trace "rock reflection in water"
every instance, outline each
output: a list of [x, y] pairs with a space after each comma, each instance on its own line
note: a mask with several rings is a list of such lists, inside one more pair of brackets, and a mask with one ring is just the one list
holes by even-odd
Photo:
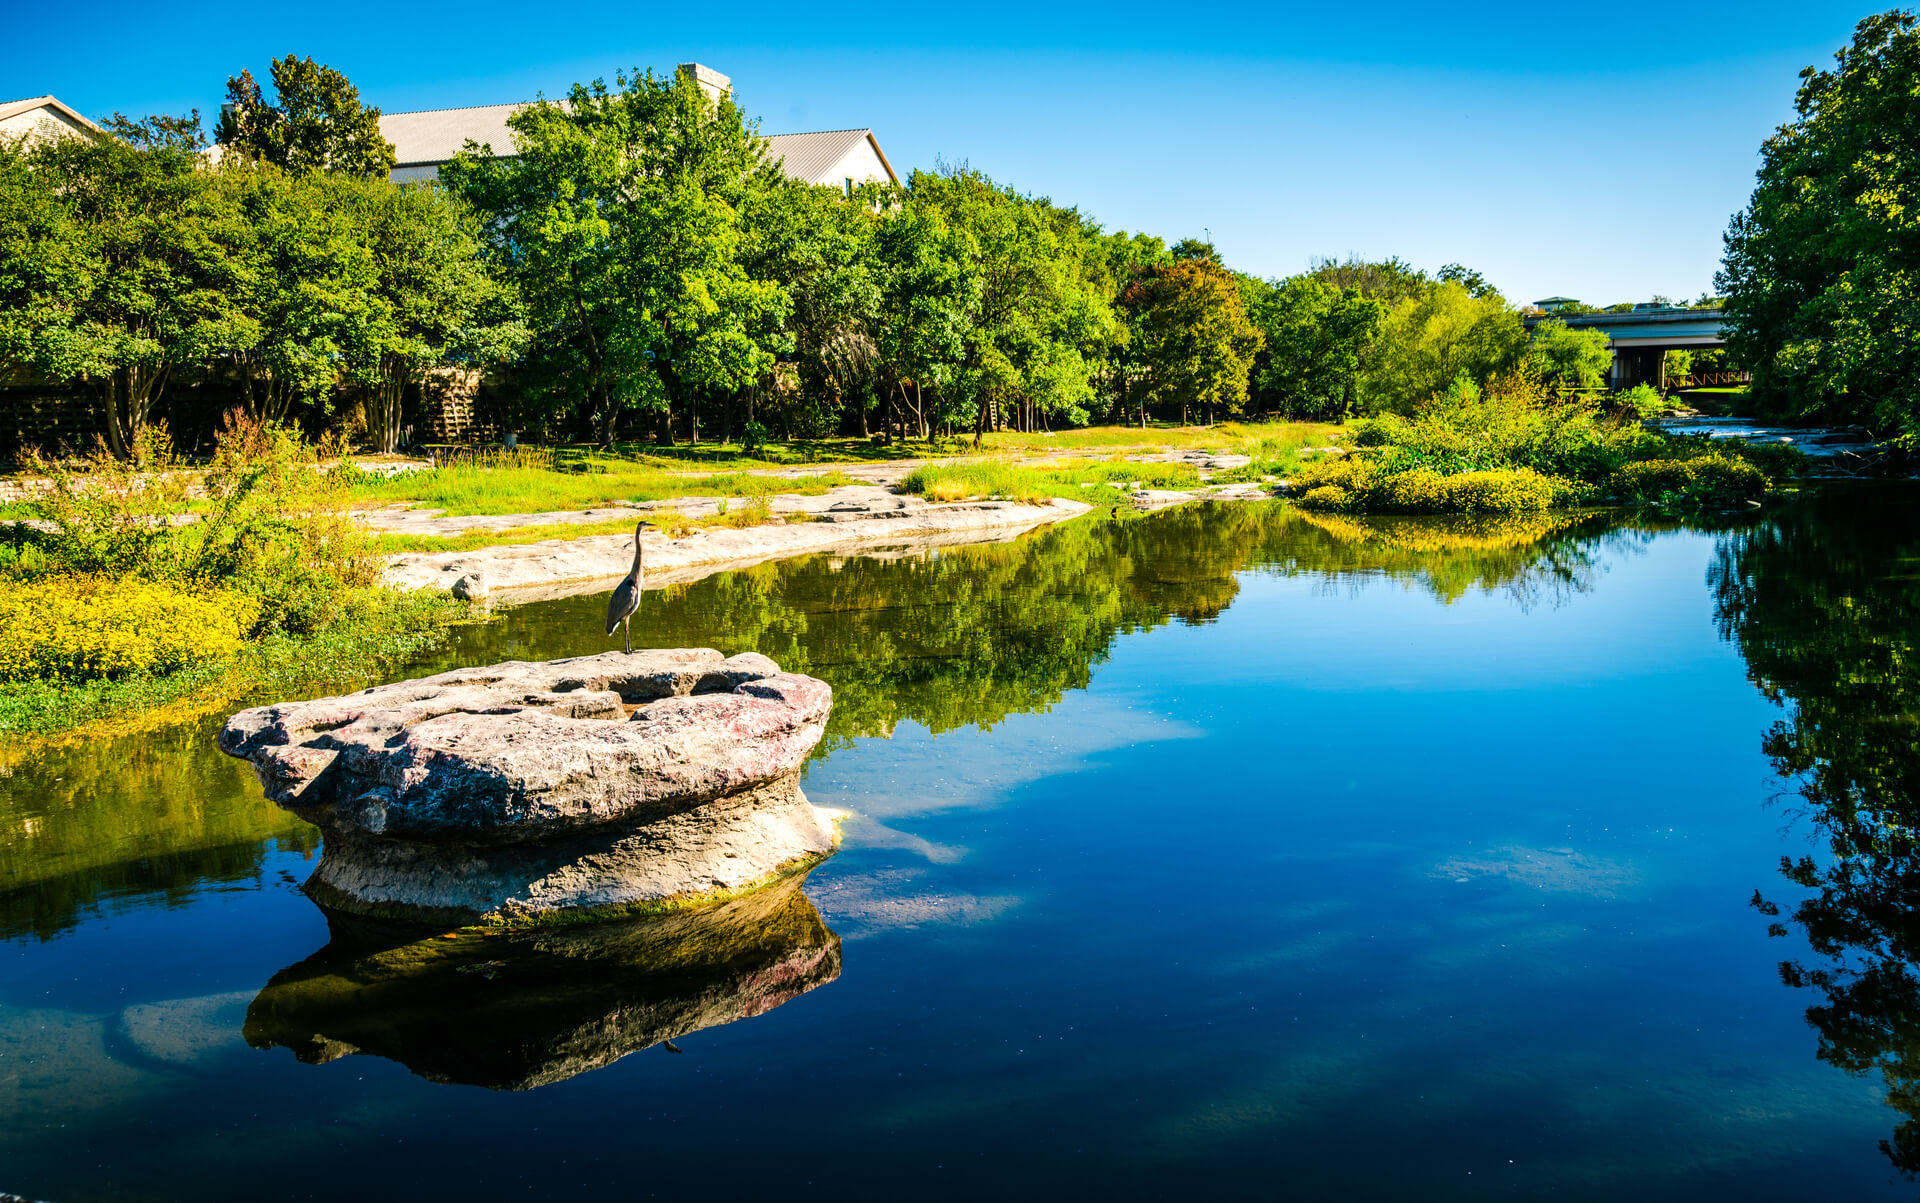
[[276, 974], [249, 1006], [243, 1034], [254, 1048], [288, 1047], [303, 1062], [319, 1064], [361, 1052], [389, 1058], [430, 1080], [506, 1090], [532, 1089], [594, 1070], [636, 1051], [710, 1027], [757, 1016], [839, 977], [842, 943], [801, 890], [803, 877], [795, 877], [717, 907], [627, 921], [493, 934], [421, 935], [329, 913], [330, 941], [318, 953]]

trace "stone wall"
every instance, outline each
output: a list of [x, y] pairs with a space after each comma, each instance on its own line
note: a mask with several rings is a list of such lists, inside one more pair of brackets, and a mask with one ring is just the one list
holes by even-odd
[[89, 449], [101, 433], [99, 403], [93, 391], [75, 387], [26, 385], [0, 388], [0, 460], [15, 461], [26, 448], [36, 448], [52, 452]]

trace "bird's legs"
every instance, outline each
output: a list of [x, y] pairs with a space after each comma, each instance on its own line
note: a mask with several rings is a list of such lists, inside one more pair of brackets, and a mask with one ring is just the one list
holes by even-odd
[[630, 623], [630, 616], [622, 619], [623, 637], [626, 654], [631, 654]]

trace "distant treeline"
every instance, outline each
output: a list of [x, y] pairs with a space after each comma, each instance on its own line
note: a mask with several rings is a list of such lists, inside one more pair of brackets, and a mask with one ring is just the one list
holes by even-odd
[[439, 368], [484, 375], [501, 428], [607, 443], [649, 429], [656, 439], [956, 432], [1262, 414], [1323, 418], [1408, 409], [1462, 377], [1480, 381], [1520, 367], [1573, 387], [1603, 383], [1606, 339], [1550, 325], [1531, 345], [1518, 312], [1476, 273], [1454, 265], [1429, 275], [1402, 262], [1327, 261], [1294, 278], [1266, 280], [1230, 270], [1207, 243], [1107, 231], [1078, 209], [1021, 193], [963, 164], [913, 172], [902, 186], [812, 187], [789, 181], [732, 98], [713, 99], [691, 79], [642, 73], [574, 88], [565, 102], [537, 102], [512, 116], [513, 156], [470, 145], [432, 185], [396, 186], [377, 118], [336, 71], [291, 57], [273, 63], [274, 98], [243, 72], [209, 149], [198, 115], [108, 121], [109, 137], [29, 140], [0, 147], [0, 379], [82, 382], [96, 395], [109, 444], [123, 453], [162, 411], [168, 385], [219, 378], [259, 417], [351, 433], [384, 451], [397, 444], [411, 387]]

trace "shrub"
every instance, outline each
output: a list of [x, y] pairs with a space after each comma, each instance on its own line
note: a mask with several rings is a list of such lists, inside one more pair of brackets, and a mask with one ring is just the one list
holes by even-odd
[[1646, 419], [1656, 416], [1668, 408], [1668, 403], [1661, 393], [1650, 385], [1643, 382], [1630, 389], [1612, 395], [1611, 404], [1621, 412], [1636, 419]]
[[1623, 465], [1612, 475], [1608, 490], [1621, 500], [1669, 503], [1677, 499], [1724, 502], [1754, 499], [1763, 495], [1770, 485], [1767, 476], [1758, 467], [1741, 459], [1715, 453], [1684, 459], [1677, 458], [1644, 460]]
[[145, 427], [131, 459], [121, 462], [102, 448], [73, 466], [28, 455], [28, 469], [47, 475], [52, 487], [32, 504], [52, 529], [35, 541], [34, 561], [16, 558], [16, 570], [150, 579], [234, 590], [258, 599], [256, 633], [317, 631], [340, 618], [343, 596], [378, 581], [379, 563], [370, 540], [349, 517], [349, 496], [355, 473], [322, 467], [338, 448], [307, 446], [295, 433], [233, 412], [217, 437], [213, 462], [204, 474], [192, 472], [175, 456], [163, 424]]
[[1534, 471], [1529, 468], [1472, 471], [1448, 474], [1422, 467], [1396, 469], [1379, 460], [1355, 455], [1307, 466], [1293, 480], [1302, 508], [1367, 512], [1432, 514], [1455, 513], [1498, 514], [1542, 510], [1578, 495], [1579, 487], [1573, 482]]
[[1348, 490], [1338, 485], [1321, 485], [1308, 490], [1300, 497], [1299, 502], [1304, 508], [1337, 511], [1349, 508], [1352, 502], [1352, 497]]
[[1571, 490], [1568, 483], [1527, 468], [1466, 472], [1446, 476], [1421, 468], [1388, 477], [1386, 487], [1392, 511], [1413, 513], [1510, 513], [1548, 509]]
[[236, 652], [258, 621], [260, 601], [228, 590], [184, 587], [151, 579], [61, 575], [0, 585], [0, 679], [17, 680], [39, 677], [78, 682], [143, 673], [165, 673]]
[[760, 422], [751, 420], [744, 423], [741, 433], [741, 442], [743, 450], [749, 457], [757, 457], [767, 441], [768, 435], [767, 428]]

